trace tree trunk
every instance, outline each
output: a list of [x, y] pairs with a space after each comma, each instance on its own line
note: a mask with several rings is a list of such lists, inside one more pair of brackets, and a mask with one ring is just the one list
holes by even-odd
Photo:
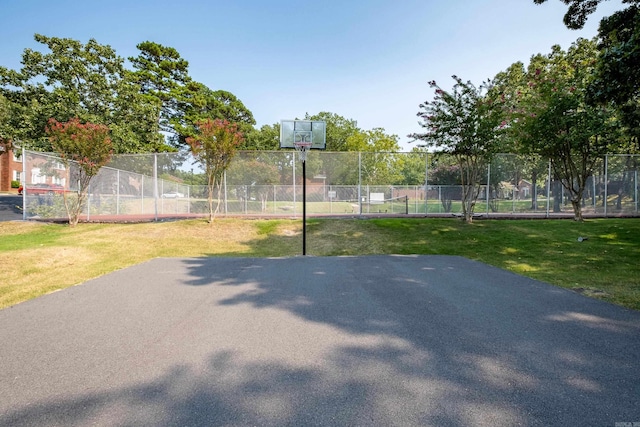
[[571, 202], [573, 207], [574, 213], [574, 221], [582, 222], [584, 220], [582, 214], [581, 198], [578, 198], [572, 197]]

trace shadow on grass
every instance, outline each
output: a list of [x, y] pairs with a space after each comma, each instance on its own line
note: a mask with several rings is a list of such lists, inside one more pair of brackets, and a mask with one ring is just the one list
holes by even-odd
[[[135, 284], [139, 293], [156, 293], [149, 305], [160, 314], [181, 309], [180, 321], [196, 316], [226, 315], [226, 324], [210, 323], [216, 330], [201, 361], [188, 350], [203, 344], [195, 338], [171, 336], [178, 341], [181, 357], [166, 365], [134, 366], [129, 386], [112, 386], [87, 378], [87, 391], [74, 396], [33, 401], [2, 409], [0, 425], [281, 425], [387, 425], [487, 426], [506, 425], [604, 425], [637, 420], [640, 376], [637, 365], [640, 348], [640, 314], [635, 313], [459, 257], [423, 256], [372, 256], [364, 257], [227, 258], [157, 259], [143, 268], [158, 275]], [[119, 304], [100, 308], [119, 316]], [[143, 270], [132, 270], [129, 277], [138, 277]], [[163, 292], [180, 298], [160, 297]]]

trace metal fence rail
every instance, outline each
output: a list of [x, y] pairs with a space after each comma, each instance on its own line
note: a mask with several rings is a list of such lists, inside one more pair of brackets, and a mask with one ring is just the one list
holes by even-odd
[[[340, 216], [369, 215], [456, 215], [461, 213], [461, 191], [454, 162], [446, 156], [429, 153], [395, 153], [319, 152], [309, 152], [307, 160], [307, 214]], [[191, 157], [173, 153], [161, 153], [146, 155], [117, 155], [92, 181], [83, 220], [133, 220], [137, 218], [188, 217], [208, 214], [207, 186], [186, 184], [186, 177], [197, 177], [201, 170]], [[301, 165], [294, 151], [247, 151], [238, 153], [225, 175], [216, 204], [219, 208], [218, 215], [262, 217], [284, 216], [297, 218], [302, 216], [302, 180]], [[506, 154], [497, 156], [487, 167], [474, 212], [488, 216], [531, 216], [547, 217], [572, 214], [573, 210], [561, 182], [553, 178], [548, 160]], [[606, 155], [598, 164], [597, 169], [588, 181], [583, 200], [584, 216], [639, 216], [638, 198], [639, 194], [638, 172], [640, 155]], [[60, 159], [54, 155], [23, 150], [24, 218], [65, 218], [63, 193], [77, 191], [77, 185], [68, 179], [69, 175]]]

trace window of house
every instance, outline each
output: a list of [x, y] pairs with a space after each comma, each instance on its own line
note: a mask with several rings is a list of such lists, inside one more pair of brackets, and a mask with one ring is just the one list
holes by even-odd
[[46, 183], [46, 175], [41, 175], [41, 171], [40, 168], [32, 168], [31, 172], [32, 178], [31, 176], [31, 181], [33, 184], [42, 183]]

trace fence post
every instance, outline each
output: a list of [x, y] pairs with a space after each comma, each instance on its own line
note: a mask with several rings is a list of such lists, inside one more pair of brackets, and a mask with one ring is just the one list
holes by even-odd
[[224, 196], [224, 210], [226, 216], [228, 213], [228, 202], [227, 191], [227, 187], [226, 170], [224, 170], [223, 172], [223, 176]]
[[546, 218], [549, 218], [550, 212], [550, 202], [551, 194], [550, 196], [551, 180], [551, 159], [549, 159], [548, 162], [548, 172], [547, 183], [547, 187], [546, 192], [547, 190], [546, 205]]
[[428, 193], [429, 189], [428, 180], [428, 173], [429, 167], [428, 169], [429, 159], [428, 152], [426, 152], [425, 155], [425, 216], [428, 216]]
[[22, 150], [22, 167], [21, 182], [23, 186], [22, 201], [23, 220], [26, 221], [27, 217], [26, 194], [27, 194], [26, 187], [26, 168], [27, 170], [26, 163], [26, 150], [23, 143]]
[[117, 176], [116, 183], [116, 214], [119, 215], [120, 213], [120, 191], [119, 193], [120, 185], [120, 169], [116, 169], [116, 178]]
[[362, 187], [362, 169], [361, 154], [362, 154], [359, 150], [358, 155], [358, 199], [359, 209], [359, 213], [361, 216], [363, 212], [362, 205], [362, 191], [361, 193]]
[[154, 166], [153, 175], [154, 185], [153, 189], [154, 199], [154, 218], [157, 223], [158, 219], [158, 186], [157, 163], [157, 153], [154, 153]]
[[488, 163], [487, 168], [487, 177], [486, 196], [486, 214], [488, 217], [489, 213], [490, 189], [490, 177], [491, 163]]
[[635, 209], [636, 215], [638, 212], [638, 173], [637, 168], [634, 172], [634, 195], [635, 205]]
[[605, 155], [605, 176], [604, 203], [604, 216], [606, 219], [607, 215], [608, 195], [608, 155]]
[[297, 216], [297, 207], [296, 203], [297, 199], [296, 195], [297, 191], [296, 186], [296, 153], [295, 151], [292, 153], [293, 157], [292, 167], [293, 171], [293, 202], [294, 210], [293, 208], [294, 217]]

